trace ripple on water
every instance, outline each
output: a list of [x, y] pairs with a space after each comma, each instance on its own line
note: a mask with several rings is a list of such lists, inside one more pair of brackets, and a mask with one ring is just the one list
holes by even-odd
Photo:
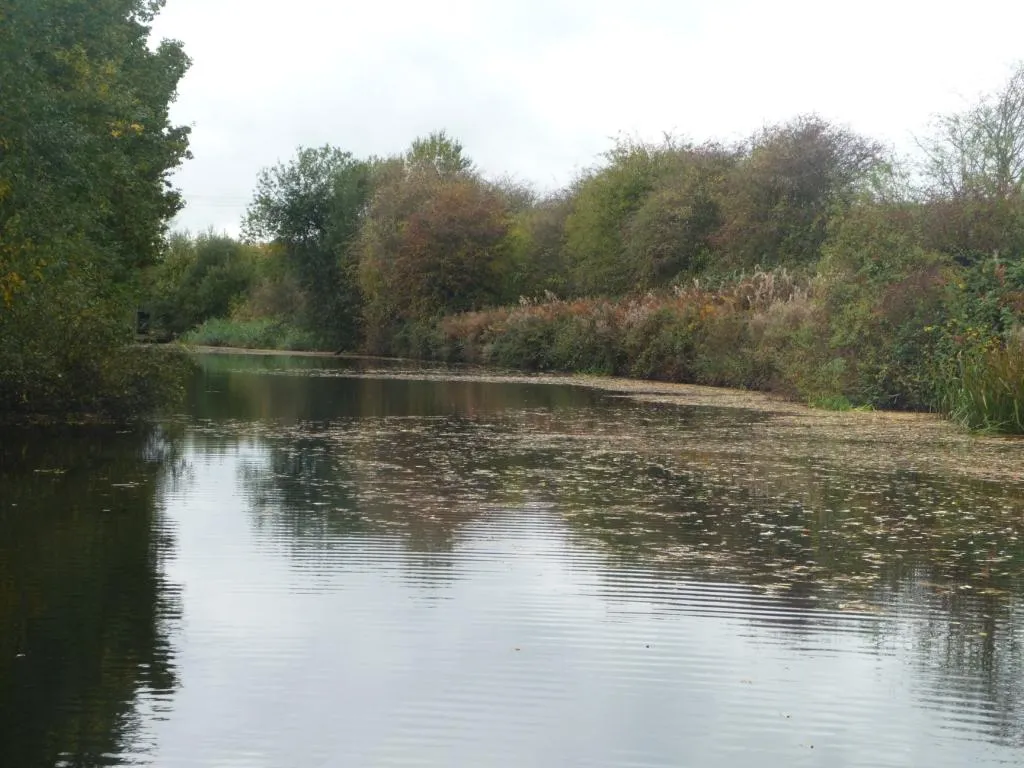
[[[112, 558], [106, 568], [163, 606], [136, 627], [113, 600], [118, 630], [96, 645], [86, 672], [135, 693], [117, 702], [122, 737], [93, 761], [168, 766], [524, 766], [907, 766], [1020, 765], [1024, 742], [1024, 662], [1020, 596], [1024, 563], [1024, 487], [1014, 478], [951, 470], [959, 441], [929, 426], [935, 447], [901, 433], [908, 425], [871, 416], [873, 427], [841, 437], [845, 415], [824, 432], [791, 407], [765, 411], [632, 401], [580, 388], [509, 382], [414, 381], [407, 371], [382, 380], [363, 370], [337, 375], [327, 360], [311, 375], [297, 375], [265, 360], [261, 374], [207, 369], [189, 416], [167, 426], [175, 469], [161, 483], [103, 490], [109, 496], [150, 492], [151, 538], [140, 537], [142, 560], [134, 571]], [[82, 565], [100, 549], [83, 523], [103, 521], [112, 543], [129, 519], [74, 514], [71, 536], [48, 540]], [[146, 661], [135, 650], [148, 641], [164, 677], [128, 674]], [[84, 596], [96, 591], [85, 570], [75, 570]], [[111, 470], [107, 483], [137, 483]], [[32, 575], [33, 562], [22, 557], [17, 567]]]

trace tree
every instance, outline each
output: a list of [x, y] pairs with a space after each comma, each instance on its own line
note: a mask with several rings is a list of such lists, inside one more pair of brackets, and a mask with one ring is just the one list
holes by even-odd
[[937, 118], [931, 135], [919, 141], [925, 155], [926, 195], [933, 247], [954, 255], [961, 263], [970, 264], [996, 253], [1012, 258], [1024, 257], [1024, 66], [1022, 62], [1002, 89], [982, 97], [979, 102], [965, 111]]
[[441, 314], [480, 308], [499, 301], [509, 268], [509, 226], [508, 199], [500, 189], [483, 181], [472, 170], [472, 163], [462, 153], [461, 145], [440, 133], [416, 140], [407, 154], [373, 163], [373, 195], [359, 236], [360, 283], [365, 300], [364, 321], [368, 347], [375, 352], [395, 351], [393, 342], [402, 330]]
[[428, 173], [444, 178], [473, 173], [473, 162], [463, 154], [463, 147], [460, 142], [450, 137], [443, 130], [430, 133], [427, 137], [420, 137], [414, 140], [405, 156], [406, 169], [413, 173]]
[[926, 156], [925, 168], [930, 190], [936, 196], [947, 198], [1019, 199], [1024, 193], [1024, 63], [1021, 63], [1002, 90], [984, 96], [976, 105], [962, 112], [939, 117], [935, 122], [932, 135], [918, 141]]
[[370, 191], [370, 164], [356, 159], [349, 153], [330, 146], [316, 148], [300, 148], [292, 161], [262, 170], [255, 193], [246, 215], [243, 230], [248, 239], [274, 242], [280, 246], [306, 298], [302, 315], [296, 318], [302, 326], [320, 336], [325, 343], [352, 349], [358, 344], [361, 304], [356, 275], [356, 263], [350, 246], [358, 231]]
[[255, 280], [256, 250], [226, 235], [208, 232], [195, 237], [182, 233], [175, 233], [169, 239], [167, 251], [162, 259], [149, 273], [148, 305], [155, 327], [178, 335], [193, 328], [210, 318], [227, 317], [235, 304], [246, 294]]
[[665, 159], [665, 169], [655, 188], [626, 224], [624, 235], [625, 257], [630, 267], [635, 287], [642, 290], [664, 287], [681, 276], [690, 276], [700, 273], [712, 260], [712, 238], [722, 225], [721, 198], [724, 181], [736, 160], [734, 152], [719, 145], [710, 144], [700, 147], [675, 147]]
[[505, 302], [515, 302], [521, 297], [538, 297], [547, 292], [562, 296], [569, 294], [568, 268], [565, 259], [565, 231], [566, 221], [571, 211], [571, 201], [567, 195], [561, 193], [535, 201], [527, 207], [509, 206], [512, 217], [509, 233], [510, 267], [503, 292]]
[[458, 179], [439, 185], [427, 201], [411, 214], [405, 222], [402, 240], [392, 266], [391, 291], [402, 308], [402, 315], [409, 319], [428, 318], [441, 313], [452, 314], [494, 305], [501, 299], [502, 274], [507, 255], [508, 216], [499, 197], [484, 185], [473, 179]]
[[724, 225], [714, 241], [723, 256], [733, 267], [813, 265], [817, 260], [827, 235], [830, 219], [846, 210], [886, 159], [881, 145], [815, 116], [804, 116], [784, 124], [768, 127], [751, 139], [744, 157], [735, 167], [729, 179], [722, 209]]
[[167, 111], [189, 62], [178, 43], [165, 41], [154, 49], [148, 45], [149, 23], [163, 4], [158, 0], [4, 0], [0, 5], [0, 411], [96, 409], [100, 400], [116, 410], [117, 397], [103, 397], [99, 391], [105, 381], [127, 397], [145, 384], [146, 373], [125, 368], [134, 356], [122, 351], [131, 338], [131, 311], [137, 291], [139, 269], [157, 259], [168, 219], [180, 208], [180, 198], [170, 186], [168, 175], [187, 155], [187, 129], [170, 125]]
[[635, 287], [633, 271], [625, 260], [623, 234], [629, 220], [637, 212], [654, 189], [658, 179], [658, 163], [662, 155], [658, 147], [640, 142], [621, 141], [604, 155], [608, 165], [589, 172], [576, 181], [573, 191], [573, 207], [565, 225], [565, 247], [575, 292], [584, 295], [623, 295]]

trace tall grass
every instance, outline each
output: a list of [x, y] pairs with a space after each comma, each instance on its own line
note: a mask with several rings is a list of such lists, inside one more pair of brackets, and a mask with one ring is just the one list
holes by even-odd
[[759, 271], [711, 291], [696, 281], [668, 292], [615, 300], [599, 298], [564, 301], [549, 297], [542, 301], [521, 300], [520, 305], [448, 317], [440, 320], [435, 357], [528, 370], [553, 370], [624, 375], [633, 377], [773, 391], [806, 400], [834, 394], [833, 375], [824, 375], [833, 356], [818, 340], [827, 339], [826, 319], [811, 300], [811, 283], [780, 269], [771, 272]]
[[249, 349], [268, 349], [298, 351], [318, 350], [323, 348], [313, 334], [296, 328], [287, 322], [265, 318], [246, 320], [215, 318], [206, 321], [182, 337], [183, 341], [188, 344], [203, 346], [235, 347]]
[[952, 419], [971, 429], [995, 433], [1024, 434], [1024, 344], [1012, 342], [994, 349], [962, 353], [942, 395], [944, 409]]

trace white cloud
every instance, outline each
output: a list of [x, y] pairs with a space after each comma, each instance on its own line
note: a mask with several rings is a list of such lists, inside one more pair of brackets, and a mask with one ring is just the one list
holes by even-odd
[[609, 137], [624, 132], [655, 139], [666, 129], [696, 138], [737, 138], [767, 123], [814, 111], [906, 150], [933, 114], [956, 109], [982, 91], [1000, 86], [1023, 51], [1018, 32], [1024, 25], [1024, 4], [979, 0], [970, 5], [904, 0], [836, 4], [801, 0], [719, 0], [715, 2], [539, 0], [426, 3], [386, 0], [371, 4], [322, 0], [293, 0], [285, 5], [243, 0], [170, 0], [155, 26], [155, 36], [181, 39], [195, 64], [181, 85], [173, 119], [193, 126], [193, 158], [175, 177], [189, 204], [176, 223], [186, 228], [236, 229], [260, 168], [291, 156], [297, 146], [332, 143], [360, 155], [397, 153], [418, 135], [442, 127], [461, 139], [477, 163], [489, 174], [509, 173], [548, 188], [562, 184], [609, 146]]

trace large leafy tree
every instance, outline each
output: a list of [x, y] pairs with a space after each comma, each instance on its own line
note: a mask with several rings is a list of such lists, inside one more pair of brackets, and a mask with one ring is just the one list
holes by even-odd
[[392, 341], [401, 328], [445, 314], [490, 306], [500, 301], [511, 261], [509, 199], [498, 186], [488, 184], [474, 172], [471, 161], [463, 155], [461, 145], [442, 132], [414, 141], [406, 155], [375, 163], [373, 174], [374, 190], [359, 237], [360, 280], [365, 300], [366, 342], [373, 351], [398, 351]]
[[317, 334], [327, 343], [353, 349], [358, 341], [361, 303], [351, 242], [357, 233], [370, 190], [370, 165], [333, 146], [300, 148], [292, 161], [262, 170], [244, 224], [244, 231], [250, 239], [278, 244], [290, 270], [305, 294], [301, 316], [296, 318], [303, 326]]
[[565, 223], [565, 248], [577, 293], [615, 295], [665, 286], [677, 277], [699, 271], [707, 259], [710, 237], [721, 224], [718, 197], [723, 178], [735, 162], [736, 152], [716, 144], [694, 145], [668, 137], [660, 144], [623, 141], [605, 155], [608, 164], [587, 174], [577, 182], [572, 201], [572, 211]]
[[594, 295], [622, 295], [635, 288], [634, 272], [625, 258], [624, 234], [630, 220], [657, 186], [664, 152], [658, 147], [642, 143], [622, 141], [605, 154], [606, 165], [590, 171], [578, 179], [572, 192], [572, 210], [565, 223], [565, 250], [576, 293]]
[[151, 49], [148, 26], [163, 0], [0, 0], [0, 410], [97, 408], [96, 396], [103, 385], [131, 390], [121, 366], [121, 348], [131, 337], [130, 311], [139, 268], [156, 260], [168, 220], [180, 206], [179, 196], [171, 189], [167, 174], [187, 155], [187, 129], [170, 125], [167, 111], [189, 62], [178, 43], [166, 41]]
[[723, 227], [714, 240], [728, 265], [742, 268], [784, 265], [808, 266], [817, 263], [832, 219], [843, 214], [887, 161], [883, 147], [878, 143], [812, 115], [797, 118], [787, 123], [766, 128], [750, 140], [745, 156], [730, 175], [722, 203]]

